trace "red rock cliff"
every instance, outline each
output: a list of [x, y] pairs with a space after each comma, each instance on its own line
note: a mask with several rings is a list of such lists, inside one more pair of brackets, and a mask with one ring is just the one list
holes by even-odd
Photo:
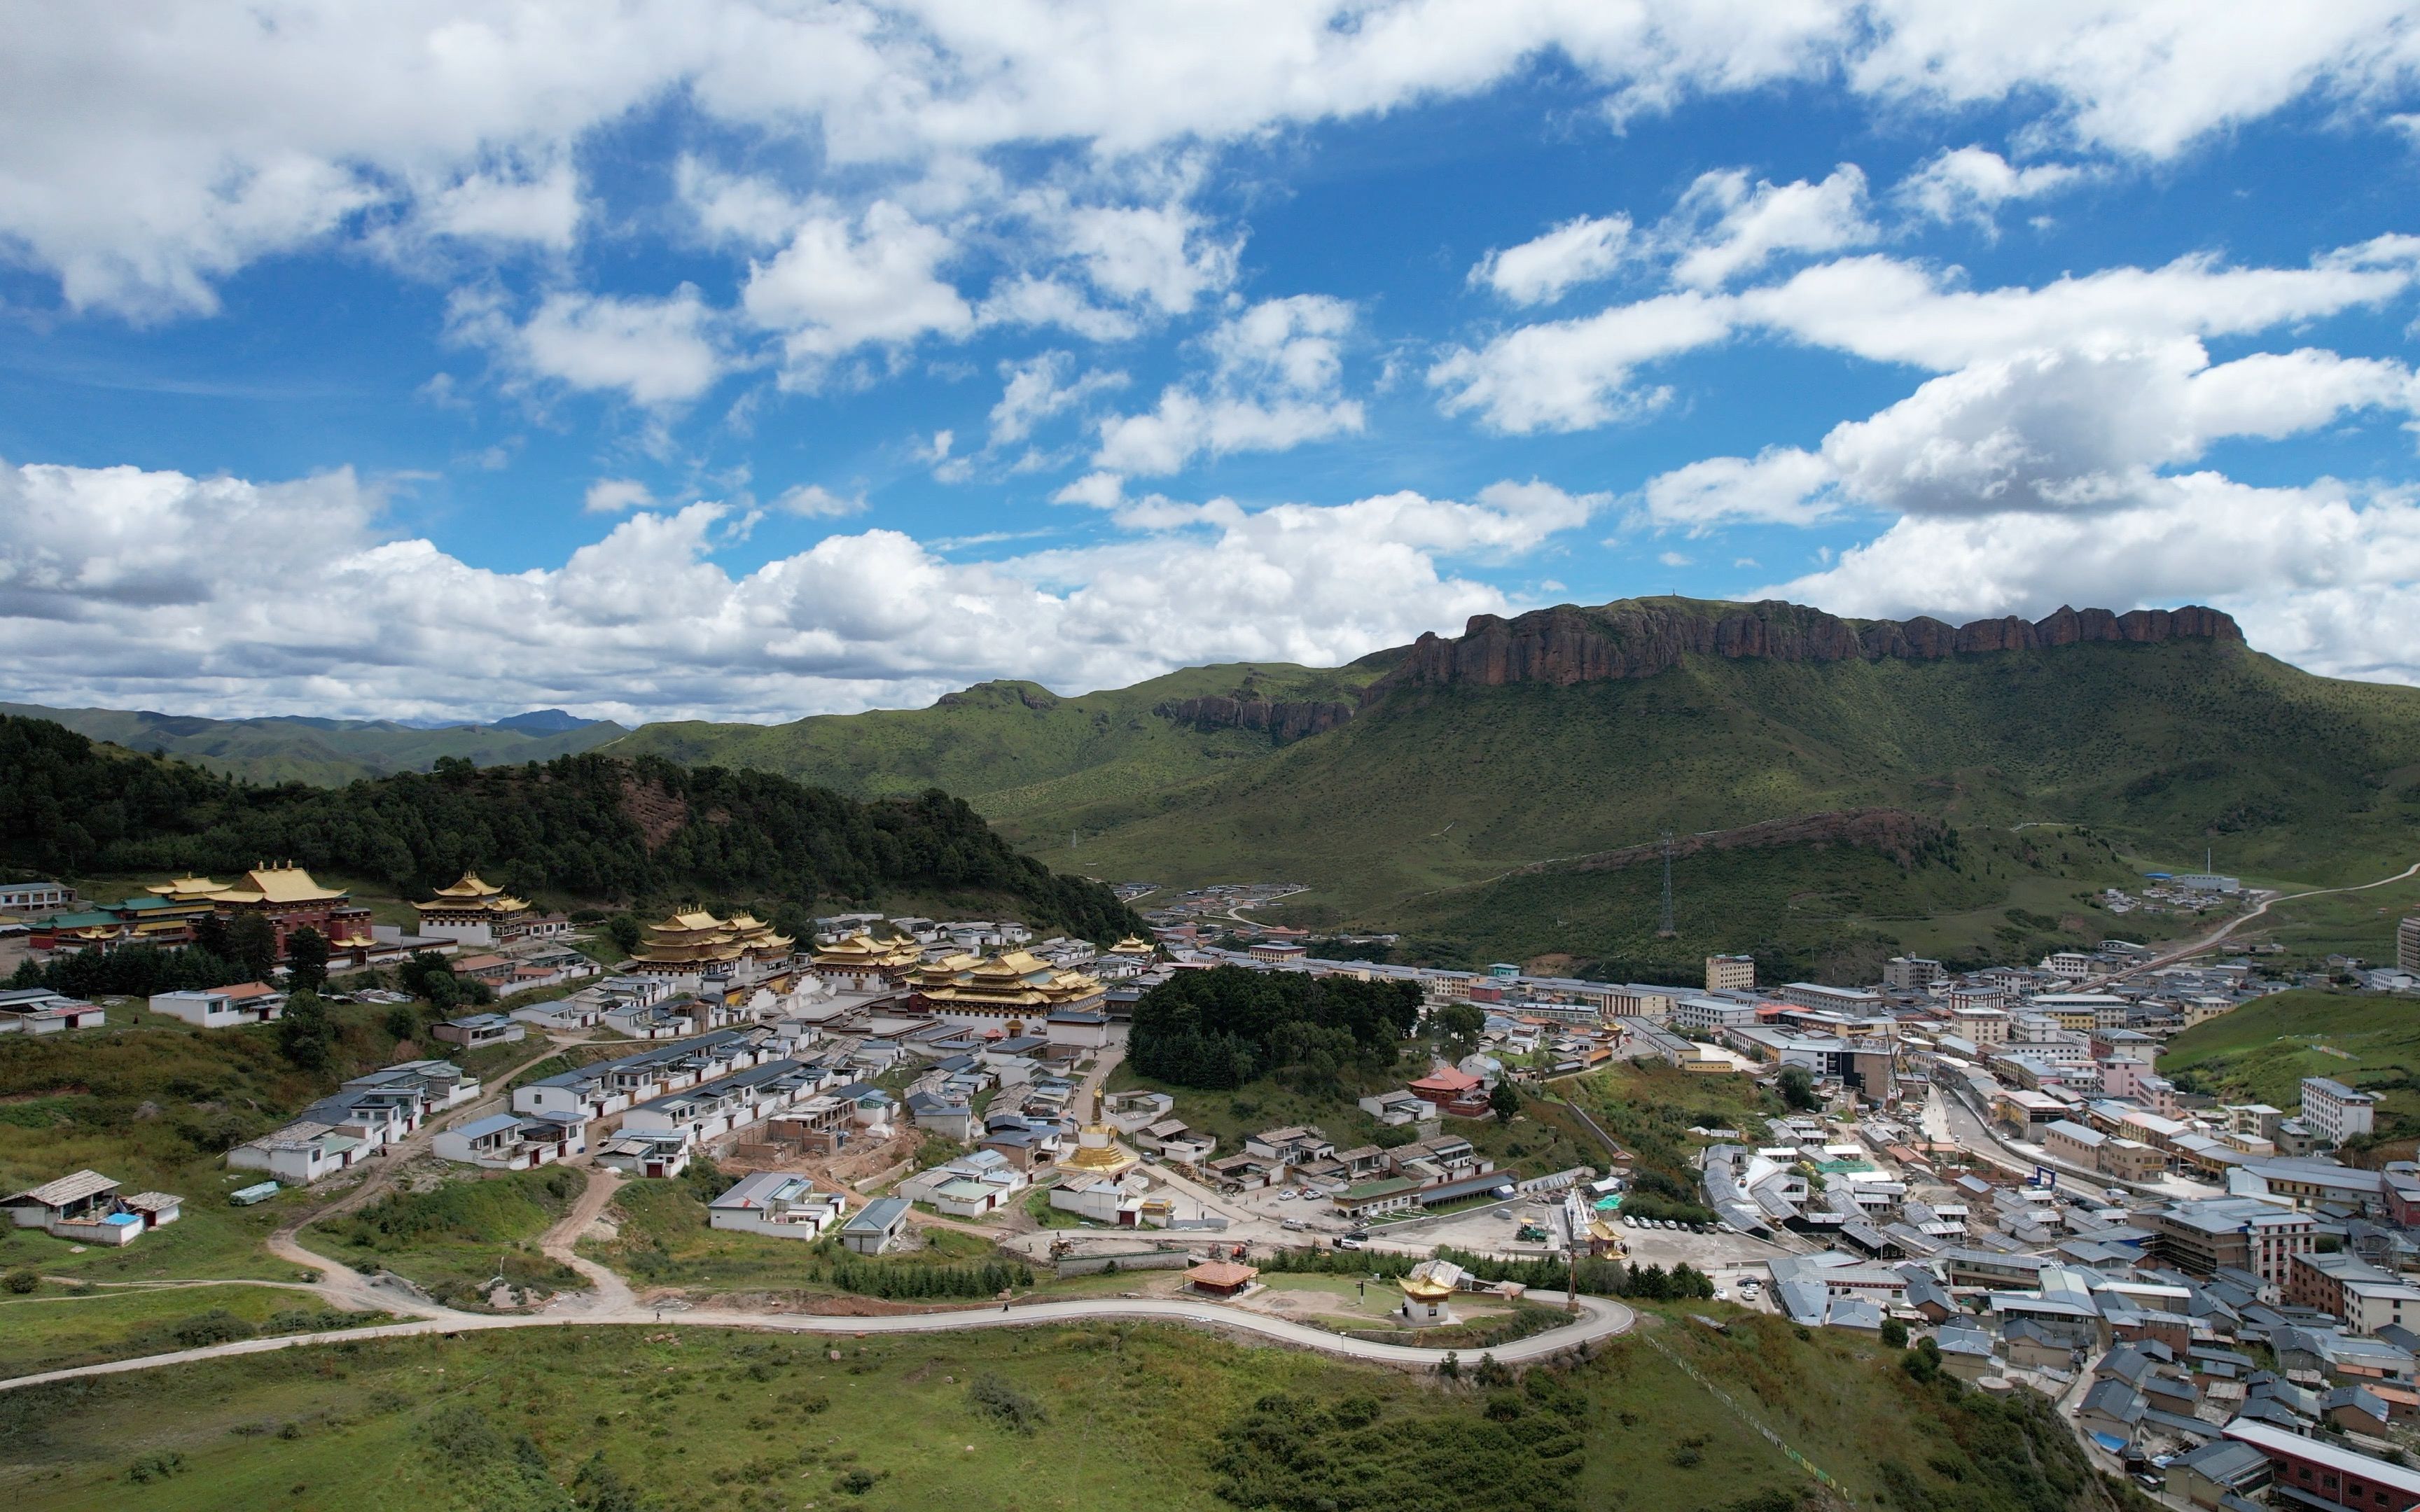
[[1561, 606], [1515, 616], [1475, 615], [1458, 639], [1422, 635], [1393, 670], [1363, 692], [1364, 706], [1397, 687], [1463, 684], [1493, 686], [1536, 681], [1555, 685], [1649, 677], [1672, 666], [1687, 654], [1800, 661], [1897, 658], [1923, 659], [2070, 645], [2082, 641], [2152, 643], [2185, 639], [2241, 643], [2242, 634], [2228, 614], [2203, 607], [2127, 611], [2062, 608], [2038, 623], [2012, 617], [1952, 626], [1936, 620], [1854, 622], [1789, 602], [1766, 601], [1709, 614], [1700, 607], [1624, 602], [1593, 609]]

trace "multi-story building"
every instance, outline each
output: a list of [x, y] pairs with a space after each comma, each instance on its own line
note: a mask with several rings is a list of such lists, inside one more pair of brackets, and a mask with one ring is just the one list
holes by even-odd
[[1683, 1030], [1710, 1030], [1755, 1025], [1759, 1008], [1753, 999], [1698, 995], [1683, 997], [1675, 1006], [1671, 1022], [1674, 1027]]
[[74, 907], [78, 898], [74, 890], [56, 882], [46, 880], [0, 884], [0, 914], [43, 914]]
[[2420, 975], [2420, 914], [2414, 914], [2400, 920], [2397, 925], [2396, 939], [2397, 964], [2398, 970]]
[[1890, 989], [1914, 992], [1926, 990], [1943, 980], [1947, 973], [1940, 961], [1925, 958], [1892, 957], [1885, 964], [1884, 985]]
[[2226, 1197], [2183, 1202], [2139, 1215], [2134, 1221], [2152, 1229], [2160, 1256], [2190, 1273], [2207, 1275], [2227, 1267], [2250, 1272], [2273, 1285], [2284, 1286], [2288, 1264], [2293, 1256], [2314, 1252], [2313, 1216], [2251, 1197]]
[[1706, 960], [1705, 989], [1710, 993], [1753, 990], [1756, 984], [1756, 969], [1753, 956], [1732, 954], [1709, 956]]
[[2301, 1083], [2301, 1120], [2315, 1137], [2328, 1146], [2338, 1146], [2350, 1137], [2368, 1134], [2373, 1129], [2377, 1098], [2329, 1078], [2310, 1076]]
[[2297, 1254], [2290, 1256], [2284, 1290], [2285, 1300], [2293, 1305], [2316, 1308], [2340, 1319], [2352, 1334], [2373, 1335], [2388, 1324], [2406, 1326], [2420, 1321], [2420, 1289], [2350, 1253]]

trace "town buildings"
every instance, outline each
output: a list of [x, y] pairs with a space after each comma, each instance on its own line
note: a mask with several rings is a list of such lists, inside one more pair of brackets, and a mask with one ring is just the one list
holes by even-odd
[[2372, 1133], [2377, 1098], [2329, 1078], [2308, 1077], [2301, 1083], [2300, 1120], [2321, 1146], [2339, 1146], [2348, 1139]]

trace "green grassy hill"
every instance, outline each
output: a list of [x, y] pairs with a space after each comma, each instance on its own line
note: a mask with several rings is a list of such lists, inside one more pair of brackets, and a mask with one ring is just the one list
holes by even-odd
[[2226, 1096], [2229, 1101], [2264, 1102], [2292, 1113], [2299, 1104], [2299, 1084], [2304, 1077], [2324, 1076], [2378, 1095], [2378, 1136], [2394, 1141], [2420, 1134], [2420, 1021], [2407, 999], [2298, 990], [2272, 995], [2186, 1030], [2170, 1041], [2159, 1058], [2159, 1070], [2187, 1088]]
[[600, 720], [571, 730], [524, 729], [506, 724], [426, 730], [392, 722], [300, 717], [225, 719], [102, 709], [60, 709], [0, 702], [0, 714], [53, 720], [93, 739], [187, 760], [212, 771], [264, 784], [297, 782], [327, 787], [403, 771], [427, 772], [442, 758], [464, 759], [481, 766], [545, 760], [593, 748], [627, 733], [621, 725]]
[[1132, 687], [1062, 699], [1032, 682], [992, 681], [946, 697], [929, 708], [814, 717], [776, 727], [698, 722], [648, 724], [615, 742], [612, 752], [772, 771], [860, 796], [896, 795], [936, 785], [969, 798], [990, 818], [1032, 818], [1029, 830], [1047, 836], [1061, 814], [1094, 804], [1132, 799], [1264, 757], [1277, 747], [1270, 733], [1251, 729], [1202, 727], [1157, 711], [1193, 700], [1350, 704], [1390, 663], [1383, 654], [1338, 670], [1314, 670], [1287, 664], [1218, 665], [1185, 669]]
[[[1666, 652], [1651, 675], [1483, 684], [1392, 678], [1348, 722], [1291, 741], [1243, 729], [1202, 730], [1156, 710], [1209, 693], [1341, 701], [1435, 645], [1384, 655], [1328, 674], [1297, 668], [1199, 668], [1127, 688], [1061, 701], [1029, 684], [988, 684], [927, 709], [822, 717], [776, 728], [652, 725], [613, 748], [784, 770], [861, 794], [939, 779], [1026, 845], [1097, 876], [1141, 876], [1177, 885], [1239, 878], [1307, 880], [1332, 922], [1421, 918], [1405, 901], [1543, 861], [1651, 841], [1665, 827], [1687, 834], [1833, 810], [1896, 808], [1967, 827], [2049, 821], [2089, 825], [2135, 865], [2197, 866], [2208, 844], [2223, 869], [2252, 876], [2349, 882], [2409, 850], [2420, 807], [2420, 690], [2318, 678], [2222, 638], [2145, 643], [2103, 640], [1934, 656], [1785, 660], [1772, 655]], [[1705, 622], [1736, 607], [1652, 601], [1584, 612], [1586, 625], [1663, 614], [1668, 622]], [[1962, 887], [1911, 901], [1908, 913], [1974, 906]], [[1768, 625], [1823, 620], [1810, 611], [1783, 609]]]

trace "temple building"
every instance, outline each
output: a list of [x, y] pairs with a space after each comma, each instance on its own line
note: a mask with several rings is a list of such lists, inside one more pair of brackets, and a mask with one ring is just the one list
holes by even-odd
[[892, 992], [909, 984], [923, 964], [921, 949], [912, 939], [878, 941], [861, 930], [815, 949], [811, 964], [815, 975], [839, 991], [871, 994]]
[[643, 940], [628, 968], [637, 974], [696, 979], [703, 989], [735, 992], [778, 981], [784, 987], [795, 941], [745, 913], [724, 920], [703, 909], [691, 909], [643, 927]]
[[1157, 950], [1156, 944], [1132, 936], [1128, 936], [1118, 941], [1103, 953], [1108, 956], [1126, 958], [1140, 962], [1147, 962], [1156, 957]]
[[[256, 866], [234, 883], [209, 895], [215, 914], [229, 919], [249, 913], [267, 918], [275, 931], [279, 959], [287, 954], [288, 937], [296, 931], [308, 926], [328, 940], [334, 950], [367, 945], [371, 939], [371, 911], [353, 903], [346, 890], [322, 887], [305, 869], [290, 864]], [[194, 878], [169, 886], [182, 887]]]
[[422, 935], [454, 939], [461, 944], [489, 946], [520, 938], [528, 933], [537, 917], [528, 902], [506, 894], [501, 887], [484, 882], [474, 872], [466, 871], [456, 884], [438, 889], [430, 900], [412, 903], [419, 916], [418, 933]]
[[910, 1007], [921, 1007], [944, 1019], [967, 1022], [1016, 1021], [1029, 1025], [1042, 1023], [1051, 1012], [1100, 1010], [1107, 996], [1103, 984], [1094, 976], [1056, 966], [1021, 949], [981, 961], [940, 980], [919, 980], [910, 995]]
[[1458, 1321], [1449, 1304], [1463, 1279], [1462, 1268], [1451, 1262], [1434, 1258], [1420, 1262], [1398, 1281], [1404, 1299], [1397, 1314], [1413, 1326], [1449, 1325]]

